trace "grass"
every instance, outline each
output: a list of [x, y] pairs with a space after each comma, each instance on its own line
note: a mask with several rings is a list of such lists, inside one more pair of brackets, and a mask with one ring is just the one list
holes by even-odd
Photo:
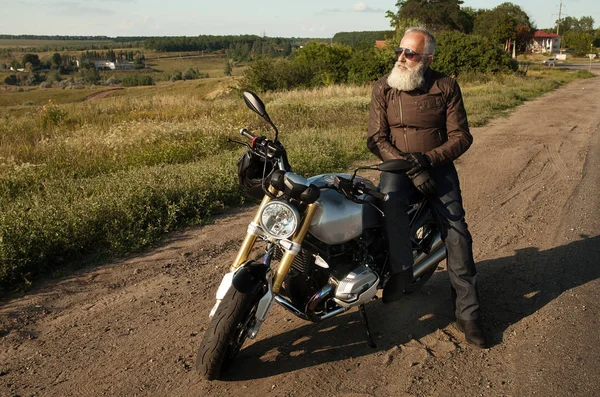
[[[229, 81], [216, 78], [211, 83], [206, 79], [124, 89], [107, 98], [93, 101], [80, 101], [84, 93], [50, 90], [0, 93], [0, 287], [10, 289], [26, 285], [35, 276], [53, 271], [72, 260], [91, 253], [121, 254], [146, 247], [168, 232], [183, 226], [203, 223], [216, 211], [242, 203], [246, 200], [237, 187], [235, 162], [244, 149], [227, 142], [228, 138], [238, 139], [237, 132], [242, 126], [269, 136], [264, 122], [247, 108], [235, 92], [215, 100], [206, 100], [203, 84], [227, 85]], [[364, 144], [370, 97], [370, 87], [333, 87], [266, 94], [262, 97], [288, 151], [291, 163], [300, 174], [344, 171], [354, 160], [372, 158]], [[528, 99], [538, 96], [583, 75], [554, 70], [537, 72], [528, 78], [506, 76], [463, 79], [461, 83], [471, 124], [481, 125]], [[48, 102], [49, 92], [57, 95]]]

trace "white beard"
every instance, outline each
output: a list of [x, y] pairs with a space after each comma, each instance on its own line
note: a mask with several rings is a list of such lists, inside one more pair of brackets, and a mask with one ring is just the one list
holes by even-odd
[[407, 67], [407, 70], [402, 70], [397, 66], [401, 63], [397, 61], [388, 77], [387, 81], [390, 86], [401, 91], [412, 91], [421, 86], [424, 82], [424, 68], [425, 64], [421, 62], [417, 65], [413, 67], [408, 67], [405, 63], [403, 66]]

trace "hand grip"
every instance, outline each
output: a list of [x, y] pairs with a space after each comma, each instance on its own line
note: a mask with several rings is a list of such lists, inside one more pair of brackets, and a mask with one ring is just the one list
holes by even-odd
[[242, 128], [240, 131], [240, 135], [247, 138], [251, 140], [255, 138], [257, 136], [245, 128]]

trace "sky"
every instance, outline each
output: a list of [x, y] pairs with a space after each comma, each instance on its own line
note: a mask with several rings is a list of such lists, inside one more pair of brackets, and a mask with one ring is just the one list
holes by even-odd
[[[384, 16], [387, 10], [396, 11], [395, 0], [305, 0], [296, 1], [274, 0], [47, 0], [0, 0], [0, 7], [4, 12], [4, 17], [0, 19], [0, 34], [67, 35], [135, 36], [179, 36], [251, 34], [272, 37], [309, 37], [330, 38], [337, 32], [390, 30], [389, 20]], [[519, 5], [539, 28], [552, 28], [558, 18], [560, 0], [522, 0], [511, 2]], [[563, 0], [562, 15], [574, 17], [593, 16], [596, 27], [600, 26], [600, 0]], [[504, 0], [464, 0], [463, 6], [492, 9]]]

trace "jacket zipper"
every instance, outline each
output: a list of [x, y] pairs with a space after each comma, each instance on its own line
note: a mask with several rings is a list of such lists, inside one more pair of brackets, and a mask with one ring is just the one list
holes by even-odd
[[400, 119], [403, 130], [403, 135], [405, 144], [406, 152], [406, 153], [410, 153], [408, 145], [407, 133], [407, 129], [405, 124], [404, 126], [403, 115], [403, 111], [401, 97], [401, 93], [399, 93], [399, 98], [398, 103], [399, 101]]

